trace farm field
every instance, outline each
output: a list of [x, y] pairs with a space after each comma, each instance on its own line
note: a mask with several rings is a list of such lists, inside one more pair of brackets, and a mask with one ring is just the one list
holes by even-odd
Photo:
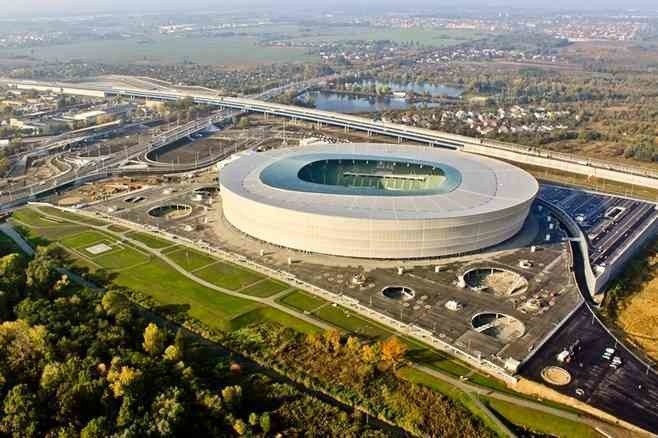
[[45, 61], [60, 61], [64, 62], [72, 60], [99, 61], [115, 64], [125, 64], [146, 62], [160, 64], [177, 64], [185, 62], [213, 65], [251, 65], [303, 61], [311, 59], [303, 49], [291, 48], [265, 47], [258, 45], [258, 39], [254, 37], [182, 37], [157, 35], [147, 40], [128, 39], [84, 41], [72, 43], [26, 49], [0, 49], [0, 58], [20, 56], [28, 56]]
[[211, 36], [187, 35], [165, 35], [155, 34], [140, 38], [96, 40], [21, 49], [0, 49], [0, 58], [29, 57], [44, 61], [100, 61], [112, 64], [148, 63], [165, 64], [177, 64], [187, 62], [209, 65], [240, 66], [318, 60], [303, 47], [274, 47], [261, 43], [270, 39], [303, 43], [313, 41], [338, 42], [348, 40], [390, 40], [396, 42], [416, 42], [424, 46], [441, 47], [475, 39], [482, 36], [481, 32], [457, 29], [412, 29], [359, 26], [334, 26], [314, 27], [311, 31], [307, 26], [274, 24], [268, 25], [245, 27], [239, 35]]

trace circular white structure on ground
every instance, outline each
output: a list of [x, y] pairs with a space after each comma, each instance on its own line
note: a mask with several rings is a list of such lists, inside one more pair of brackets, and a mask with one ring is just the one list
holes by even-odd
[[227, 164], [220, 172], [220, 185], [224, 216], [233, 226], [251, 236], [274, 244], [304, 251], [352, 257], [394, 259], [437, 257], [470, 252], [495, 245], [512, 237], [522, 228], [538, 189], [538, 183], [530, 174], [507, 163], [471, 154], [431, 147], [364, 143], [360, 144], [317, 145], [300, 148], [286, 148], [245, 155]]
[[542, 369], [541, 374], [542, 378], [547, 382], [553, 385], [558, 386], [563, 386], [567, 385], [571, 382], [572, 378], [570, 373], [562, 367], [554, 366], [549, 366]]

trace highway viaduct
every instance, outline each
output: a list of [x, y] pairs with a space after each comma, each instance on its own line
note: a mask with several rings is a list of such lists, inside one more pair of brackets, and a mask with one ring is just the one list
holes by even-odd
[[116, 96], [172, 101], [188, 98], [197, 103], [249, 112], [255, 112], [314, 122], [320, 125], [332, 125], [396, 138], [398, 142], [408, 140], [438, 147], [444, 147], [541, 167], [556, 168], [563, 171], [645, 187], [658, 189], [658, 171], [606, 161], [535, 149], [519, 145], [452, 134], [433, 130], [370, 119], [353, 115], [337, 113], [241, 97], [222, 96], [210, 89], [201, 87], [183, 87], [155, 85], [142, 88], [126, 85], [119, 82], [100, 82], [78, 83], [48, 82], [8, 79], [0, 79], [1, 84], [20, 89], [29, 89], [59, 93], [101, 97]]

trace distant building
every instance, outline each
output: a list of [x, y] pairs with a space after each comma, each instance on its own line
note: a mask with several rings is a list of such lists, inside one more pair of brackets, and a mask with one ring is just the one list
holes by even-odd
[[61, 117], [66, 120], [89, 122], [93, 122], [100, 116], [106, 115], [108, 112], [101, 110], [94, 110], [88, 111], [78, 113], [70, 114], [66, 114]]

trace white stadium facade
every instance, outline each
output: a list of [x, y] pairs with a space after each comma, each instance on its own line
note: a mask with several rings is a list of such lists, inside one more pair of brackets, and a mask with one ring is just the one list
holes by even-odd
[[451, 150], [421, 146], [357, 143], [351, 144], [327, 144], [250, 153], [230, 162], [220, 170], [220, 187], [224, 218], [237, 229], [253, 237], [276, 245], [304, 251], [350, 257], [389, 259], [404, 259], [438, 257], [477, 251], [505, 241], [521, 231], [538, 190], [538, 183], [529, 173], [507, 163], [479, 156]]

